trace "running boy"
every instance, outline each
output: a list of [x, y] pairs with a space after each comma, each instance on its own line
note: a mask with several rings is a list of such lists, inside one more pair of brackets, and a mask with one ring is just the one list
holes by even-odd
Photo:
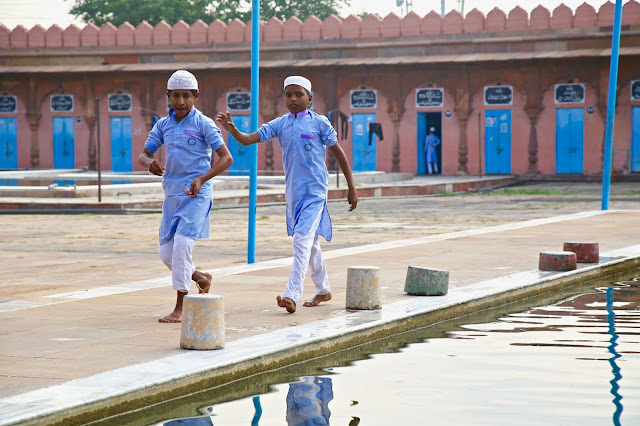
[[302, 299], [303, 283], [308, 267], [316, 287], [316, 293], [312, 300], [303, 305], [309, 307], [331, 299], [331, 295], [326, 268], [321, 252], [318, 235], [322, 235], [328, 242], [332, 238], [332, 228], [327, 206], [328, 174], [325, 164], [326, 151], [325, 146], [329, 148], [337, 160], [348, 183], [348, 201], [350, 205], [349, 212], [356, 208], [358, 199], [349, 162], [337, 139], [337, 135], [327, 118], [307, 109], [312, 101], [310, 81], [303, 76], [290, 76], [284, 80], [284, 98], [287, 109], [291, 112], [262, 125], [255, 133], [248, 134], [241, 132], [235, 127], [229, 111], [217, 114], [216, 119], [239, 143], [245, 146], [277, 138], [281, 147], [285, 175], [287, 208], [286, 213], [287, 231], [289, 236], [293, 236], [293, 261], [292, 270], [283, 297], [277, 296], [277, 304], [291, 313], [295, 312], [297, 303]]
[[[233, 159], [221, 136], [220, 130], [213, 121], [195, 108], [194, 104], [198, 97], [198, 83], [194, 75], [184, 70], [178, 70], [170, 77], [167, 84], [167, 96], [171, 105], [168, 116], [158, 120], [150, 132], [143, 151], [139, 156], [139, 164], [154, 174], [163, 177], [164, 198], [159, 233], [159, 255], [164, 264], [172, 271], [172, 284], [178, 295], [174, 312], [158, 320], [162, 322], [180, 322], [184, 296], [190, 291], [191, 279], [195, 281], [201, 293], [209, 292], [212, 275], [195, 269], [192, 259], [192, 250], [196, 240], [209, 237], [209, 214], [212, 204], [213, 187], [210, 179], [226, 170], [232, 164]], [[165, 168], [153, 156], [164, 143], [166, 151]], [[216, 152], [219, 158], [211, 168], [212, 151]]]

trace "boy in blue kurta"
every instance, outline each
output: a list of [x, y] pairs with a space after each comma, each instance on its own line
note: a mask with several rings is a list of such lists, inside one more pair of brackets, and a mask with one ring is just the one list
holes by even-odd
[[[232, 164], [233, 159], [221, 136], [220, 130], [213, 121], [195, 108], [194, 104], [198, 97], [198, 82], [192, 74], [184, 70], [178, 70], [170, 77], [167, 84], [167, 96], [171, 105], [169, 115], [157, 121], [150, 132], [143, 151], [139, 157], [139, 164], [155, 175], [163, 176], [164, 197], [159, 237], [159, 254], [161, 259], [172, 272], [172, 284], [177, 293], [176, 306], [171, 314], [158, 320], [162, 322], [181, 322], [183, 300], [194, 279], [201, 293], [209, 292], [212, 275], [195, 269], [192, 260], [192, 251], [195, 241], [209, 236], [209, 214], [212, 204], [213, 188], [210, 179], [226, 170]], [[166, 153], [166, 162], [164, 167], [153, 156], [164, 143]], [[219, 158], [211, 168], [212, 151], [217, 153]]]
[[332, 228], [327, 206], [328, 172], [325, 164], [326, 150], [327, 146], [339, 163], [348, 184], [348, 201], [350, 205], [349, 211], [356, 208], [358, 199], [349, 163], [344, 152], [338, 143], [336, 133], [327, 118], [307, 109], [312, 101], [310, 81], [303, 76], [289, 76], [284, 81], [284, 97], [287, 108], [290, 112], [263, 125], [256, 132], [249, 134], [241, 132], [235, 127], [229, 111], [217, 115], [216, 120], [240, 143], [245, 146], [277, 138], [281, 147], [286, 187], [286, 219], [288, 235], [293, 236], [293, 261], [292, 270], [283, 297], [277, 296], [277, 305], [284, 308], [290, 313], [295, 312], [297, 303], [302, 299], [303, 285], [308, 266], [313, 281], [316, 287], [316, 293], [313, 299], [303, 305], [309, 307], [331, 299], [331, 295], [327, 273], [320, 247], [318, 235], [322, 235], [328, 242], [332, 238]]

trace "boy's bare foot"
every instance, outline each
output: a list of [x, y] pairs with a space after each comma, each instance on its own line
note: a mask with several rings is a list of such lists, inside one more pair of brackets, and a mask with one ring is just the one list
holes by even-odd
[[195, 270], [191, 278], [195, 281], [200, 293], [208, 293], [211, 285], [212, 275], [208, 273]]
[[182, 312], [175, 309], [172, 313], [164, 317], [159, 319], [158, 321], [162, 323], [180, 323], [181, 321], [181, 316]]
[[173, 312], [167, 316], [159, 319], [159, 322], [164, 323], [177, 323], [181, 322], [182, 310], [184, 297], [187, 295], [187, 292], [183, 292], [177, 291], [176, 295], [177, 293], [176, 304]]
[[303, 306], [307, 307], [311, 307], [318, 306], [321, 302], [330, 301], [332, 297], [330, 292], [323, 295], [315, 295], [312, 300], [304, 303]]
[[286, 308], [287, 312], [292, 313], [296, 312], [296, 304], [294, 301], [287, 297], [281, 298], [281, 296], [277, 296], [277, 303], [279, 307], [283, 307]]

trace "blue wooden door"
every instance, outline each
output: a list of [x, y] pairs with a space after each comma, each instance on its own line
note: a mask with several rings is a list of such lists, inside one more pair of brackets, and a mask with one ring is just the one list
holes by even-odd
[[[0, 170], [11, 169], [18, 169], [17, 146], [17, 118], [4, 117], [0, 119]], [[0, 186], [17, 186], [18, 182], [16, 179], [0, 179]]]
[[556, 110], [556, 173], [560, 174], [565, 173], [583, 173], [583, 108], [561, 108]]
[[632, 132], [631, 155], [631, 172], [640, 172], [640, 107], [632, 107]]
[[111, 117], [110, 122], [111, 163], [112, 165], [112, 170], [116, 172], [132, 172], [132, 142], [131, 117], [120, 116], [122, 117]]
[[18, 169], [17, 146], [17, 119], [15, 118], [3, 117], [5, 118], [0, 118], [0, 169]]
[[[229, 168], [229, 175], [249, 175], [250, 169], [250, 153], [249, 151], [250, 147], [246, 147], [237, 142], [229, 132], [228, 147], [234, 161], [232, 165]], [[250, 115], [236, 115], [232, 117], [234, 123], [239, 130], [244, 133], [250, 133]]]
[[424, 149], [425, 142], [425, 138], [427, 134], [427, 114], [420, 112], [417, 116], [417, 174], [422, 175], [427, 174], [427, 167], [425, 154]]
[[485, 173], [490, 174], [511, 174], [511, 110], [485, 110]]
[[353, 114], [352, 121], [352, 163], [353, 171], [357, 172], [368, 171], [376, 171], [376, 143], [377, 139], [375, 134], [369, 135], [369, 123], [376, 121], [376, 115], [372, 113], [363, 113], [361, 114]]
[[54, 168], [59, 169], [74, 169], [74, 121], [73, 117], [53, 117], [53, 157]]

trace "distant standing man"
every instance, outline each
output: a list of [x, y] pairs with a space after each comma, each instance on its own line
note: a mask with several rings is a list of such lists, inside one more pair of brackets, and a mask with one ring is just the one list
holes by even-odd
[[436, 148], [441, 143], [439, 139], [435, 134], [435, 127], [430, 127], [430, 133], [426, 136], [424, 150], [426, 154], [426, 159], [428, 171], [428, 174], [438, 173], [438, 158]]

